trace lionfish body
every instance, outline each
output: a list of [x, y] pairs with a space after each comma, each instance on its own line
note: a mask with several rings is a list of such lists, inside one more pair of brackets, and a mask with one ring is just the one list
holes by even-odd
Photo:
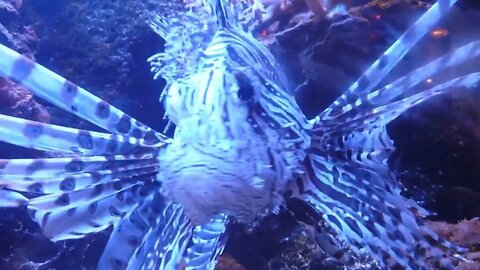
[[[55, 241], [82, 237], [113, 225], [114, 229], [98, 265], [98, 269], [174, 269], [183, 258], [188, 269], [212, 269], [226, 242], [225, 230], [229, 222], [247, 223], [287, 206], [285, 200], [296, 199], [309, 203], [318, 213], [317, 224], [325, 224], [356, 251], [366, 250], [385, 268], [428, 269], [427, 258], [439, 259], [447, 252], [462, 252], [459, 248], [440, 238], [421, 221], [427, 212], [415, 203], [402, 197], [398, 185], [388, 169], [386, 162], [394, 147], [384, 127], [404, 111], [434, 96], [458, 87], [472, 87], [477, 84], [480, 74], [475, 73], [454, 79], [425, 90], [415, 89], [415, 85], [443, 69], [460, 64], [480, 54], [480, 42], [470, 43], [380, 89], [374, 88], [428, 30], [456, 1], [441, 0], [430, 8], [350, 89], [313, 121], [307, 121], [287, 89], [285, 76], [269, 50], [244, 30], [250, 28], [248, 1], [204, 0], [193, 11], [168, 20], [158, 18], [153, 24], [154, 30], [167, 40], [166, 52], [149, 58], [156, 77], [163, 76], [168, 84], [164, 92], [166, 115], [176, 126], [174, 138], [170, 139], [146, 126], [67, 80], [5, 47], [0, 45], [0, 74], [29, 88], [37, 95], [97, 125], [111, 133], [94, 132], [38, 123], [0, 114], [0, 140], [29, 148], [75, 154], [73, 158], [17, 159], [0, 161], [0, 205], [7, 207], [26, 205], [46, 236]], [[326, 232], [319, 232], [319, 245], [335, 257], [338, 253], [337, 242]], [[444, 258], [440, 265], [451, 268], [452, 260]], [[23, 196], [22, 192], [34, 193], [32, 198]]]
[[[241, 222], [248, 223], [255, 219], [260, 212], [268, 212], [278, 207], [287, 183], [291, 178], [294, 170], [300, 168], [304, 155], [298, 154], [308, 148], [310, 137], [308, 133], [309, 124], [290, 95], [285, 92], [286, 86], [280, 83], [284, 77], [270, 52], [231, 20], [227, 10], [220, 10], [218, 28], [197, 61], [197, 69], [191, 74], [174, 80], [167, 90], [165, 100], [166, 112], [170, 119], [174, 119], [176, 126], [174, 141], [160, 157], [160, 164], [165, 164], [162, 168], [162, 184], [174, 200], [180, 202], [189, 218], [197, 224], [205, 223], [217, 213], [224, 213]], [[214, 6], [215, 10], [224, 8]]]

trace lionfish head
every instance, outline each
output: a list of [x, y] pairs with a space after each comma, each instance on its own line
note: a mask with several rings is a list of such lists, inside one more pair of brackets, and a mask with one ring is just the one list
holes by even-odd
[[206, 222], [215, 214], [225, 213], [244, 223], [250, 222], [261, 212], [269, 208], [276, 196], [274, 191], [276, 175], [272, 167], [267, 144], [257, 134], [249, 121], [251, 113], [258, 104], [258, 92], [260, 81], [247, 69], [239, 69], [222, 61], [221, 65], [205, 69], [171, 85], [166, 96], [166, 110], [169, 118], [177, 124], [173, 143], [163, 152], [159, 159], [162, 169], [161, 179], [166, 194], [182, 205], [192, 222], [199, 224]]

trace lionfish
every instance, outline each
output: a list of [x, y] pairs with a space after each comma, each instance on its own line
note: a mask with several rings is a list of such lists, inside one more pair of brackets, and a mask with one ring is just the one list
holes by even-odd
[[316, 118], [307, 121], [288, 88], [286, 76], [269, 50], [249, 33], [254, 20], [252, 2], [229, 0], [198, 0], [189, 12], [169, 18], [156, 18], [151, 25], [167, 42], [165, 52], [149, 58], [155, 77], [165, 77], [167, 84], [163, 96], [167, 118], [176, 126], [173, 138], [156, 131], [55, 73], [4, 46], [0, 46], [0, 74], [30, 89], [35, 95], [108, 131], [104, 133], [30, 121], [0, 114], [0, 140], [28, 148], [65, 153], [70, 157], [27, 159], [5, 159], [0, 161], [0, 204], [4, 207], [26, 206], [46, 236], [53, 241], [81, 238], [113, 226], [113, 231], [98, 264], [98, 269], [174, 269], [182, 262], [190, 269], [213, 269], [227, 241], [226, 227], [233, 222], [249, 224], [265, 216], [288, 208], [287, 200], [303, 200], [317, 212], [316, 224], [326, 224], [333, 233], [320, 232], [319, 244], [326, 251], [338, 257], [339, 243], [335, 235], [357, 252], [368, 252], [383, 268], [430, 269], [428, 259], [438, 259], [442, 268], [454, 267], [454, 256], [446, 257], [446, 253], [460, 254], [463, 249], [439, 237], [423, 221], [428, 212], [415, 202], [399, 195], [401, 188], [386, 163], [394, 148], [385, 126], [406, 110], [432, 97], [459, 87], [472, 88], [479, 82], [480, 72], [449, 80], [427, 89], [414, 87], [439, 71], [464, 63], [480, 54], [480, 41], [468, 44], [382, 87], [375, 88], [402, 58], [457, 1], [440, 0], [415, 22], [351, 87]]

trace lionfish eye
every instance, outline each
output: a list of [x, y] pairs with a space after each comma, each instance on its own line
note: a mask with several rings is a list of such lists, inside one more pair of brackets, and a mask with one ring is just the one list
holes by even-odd
[[253, 98], [254, 94], [254, 88], [251, 82], [245, 74], [241, 73], [234, 74], [237, 81], [237, 84], [239, 88], [237, 94], [240, 100], [245, 101], [251, 100]]

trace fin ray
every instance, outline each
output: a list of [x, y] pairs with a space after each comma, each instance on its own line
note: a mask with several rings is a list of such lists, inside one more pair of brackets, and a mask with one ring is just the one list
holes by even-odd
[[152, 229], [145, 235], [143, 244], [129, 263], [128, 268], [133, 270], [138, 269], [176, 269], [181, 260], [192, 235], [192, 226], [184, 214], [182, 207], [174, 203], [170, 202], [163, 212], [163, 216], [167, 218], [163, 222], [158, 223], [156, 227]]
[[88, 188], [100, 184], [110, 183], [120, 178], [128, 178], [154, 174], [158, 173], [158, 164], [153, 159], [137, 162], [131, 161], [131, 163], [123, 166], [110, 169], [101, 169], [84, 172], [74, 173], [67, 173], [64, 169], [60, 169], [59, 172], [55, 172], [55, 177], [49, 174], [25, 176], [25, 172], [14, 175], [10, 174], [0, 174], [0, 185], [15, 191], [29, 192], [39, 194], [56, 194], [68, 191], [76, 191]]
[[[99, 269], [104, 269], [119, 268], [126, 269], [130, 260], [138, 250], [143, 248], [146, 234], [157, 226], [161, 226], [165, 218], [162, 214], [168, 204], [159, 192], [155, 192], [146, 198], [141, 202], [118, 223], [114, 225], [114, 229], [103, 252], [97, 267]], [[118, 246], [124, 246], [120, 250]]]
[[458, 0], [439, 0], [412, 25], [403, 35], [388, 48], [380, 58], [373, 63], [357, 81], [348, 88], [348, 90], [318, 116], [315, 119], [316, 122], [331, 120], [352, 109], [354, 105], [349, 100], [356, 99], [364, 93], [368, 93], [382, 81], [385, 77], [411, 49], [434, 25]]
[[405, 111], [417, 105], [422, 103], [431, 98], [455, 89], [462, 88], [470, 89], [479, 85], [480, 79], [480, 72], [476, 72], [467, 75], [452, 79], [448, 81], [397, 101], [381, 106], [375, 108], [368, 111], [364, 114], [359, 114], [356, 118], [337, 125], [332, 130], [326, 129], [333, 134], [345, 134], [357, 130], [367, 130], [385, 126]]
[[72, 83], [59, 75], [10, 49], [0, 43], [0, 75], [19, 83], [31, 90], [37, 96], [50, 102], [55, 105], [84, 119], [108, 131], [138, 138], [145, 138], [149, 144], [154, 144], [167, 140], [167, 137], [160, 133], [155, 131], [131, 117], [123, 112], [80, 87]]
[[[298, 191], [300, 199], [307, 201], [322, 214], [325, 221], [340, 235], [358, 251], [366, 246], [378, 261], [386, 267], [393, 267], [397, 264], [407, 269], [417, 269], [417, 267], [427, 267], [427, 262], [422, 250], [429, 250], [429, 256], [440, 258], [445, 250], [461, 251], [461, 249], [439, 237], [425, 225], [416, 212], [422, 213], [422, 208], [400, 196], [399, 190], [389, 191], [372, 187], [369, 178], [376, 177], [384, 178], [389, 176], [380, 175], [375, 172], [369, 175], [357, 172], [358, 165], [353, 165], [348, 162], [329, 157], [311, 155], [309, 174], [312, 178], [302, 184]], [[393, 262], [384, 258], [393, 258]]]
[[372, 110], [376, 107], [387, 105], [398, 97], [402, 98], [415, 95], [424, 88], [416, 86], [420, 83], [424, 82], [431, 77], [443, 70], [457, 66], [480, 56], [480, 41], [475, 41], [458, 48], [444, 56], [440, 57], [400, 78], [389, 84], [374, 91], [364, 93], [356, 100], [352, 102], [356, 106], [331, 120], [323, 120], [321, 123], [322, 126], [334, 126], [340, 123], [348, 121], [358, 117], [361, 114]]
[[139, 139], [118, 134], [111, 134], [89, 131], [32, 121], [0, 114], [0, 140], [9, 143], [29, 148], [41, 150], [88, 155], [109, 154], [121, 154], [136, 153], [144, 151], [147, 152], [152, 149], [157, 148], [163, 144], [153, 145], [148, 145], [144, 139]]
[[149, 195], [158, 185], [153, 181], [146, 180], [131, 184], [118, 190], [112, 189], [98, 195], [95, 193], [83, 194], [85, 199], [82, 203], [82, 199], [79, 195], [74, 202], [69, 201], [68, 192], [57, 197], [57, 206], [50, 207], [49, 202], [52, 202], [53, 196], [48, 195], [35, 198], [29, 201], [28, 208], [33, 211], [33, 218], [40, 226], [44, 235], [48, 237], [53, 241], [82, 238], [87, 234], [102, 231], [122, 218], [141, 201], [144, 197]]
[[186, 262], [186, 270], [200, 269], [213, 270], [220, 255], [222, 253], [226, 243], [227, 238], [225, 234], [228, 219], [227, 215], [219, 214], [208, 223], [203, 225], [195, 226], [192, 238], [192, 246], [187, 249]]
[[4, 207], [7, 208], [12, 207], [16, 207], [27, 204], [29, 199], [19, 193], [11, 190], [0, 189], [0, 207]]

